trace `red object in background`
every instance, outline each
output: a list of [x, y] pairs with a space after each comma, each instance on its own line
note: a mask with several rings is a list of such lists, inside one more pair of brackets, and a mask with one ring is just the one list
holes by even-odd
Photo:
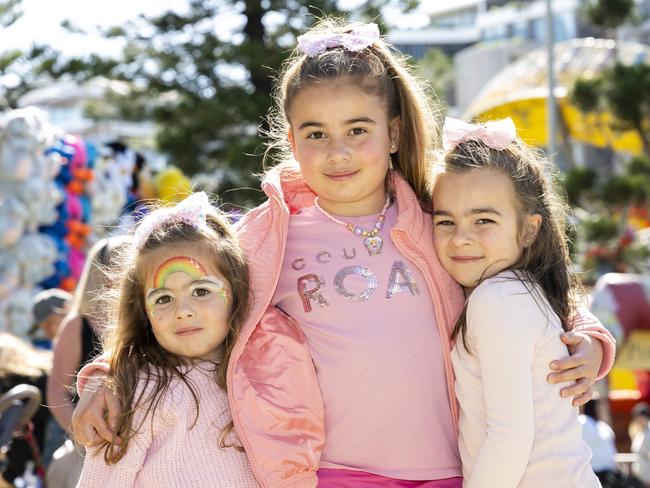
[[69, 292], [73, 292], [75, 289], [77, 282], [74, 278], [70, 277], [65, 277], [67, 278], [63, 278], [59, 284], [59, 288]]
[[612, 294], [618, 307], [615, 312], [621, 326], [624, 329], [626, 337], [632, 330], [650, 330], [650, 306], [643, 283], [632, 278], [636, 275], [626, 275], [606, 274], [598, 281], [606, 280], [606, 286]]
[[78, 168], [73, 170], [73, 179], [80, 182], [85, 182], [92, 181], [94, 178], [93, 170], [89, 168]]
[[616, 390], [609, 393], [609, 402], [612, 419], [612, 427], [616, 435], [616, 444], [618, 452], [630, 452], [631, 441], [628, 434], [628, 428], [631, 418], [631, 410], [635, 404], [643, 400], [639, 391], [633, 390]]
[[69, 192], [77, 194], [81, 194], [84, 193], [85, 189], [84, 183], [80, 181], [76, 180], [71, 180], [66, 187], [66, 188]]

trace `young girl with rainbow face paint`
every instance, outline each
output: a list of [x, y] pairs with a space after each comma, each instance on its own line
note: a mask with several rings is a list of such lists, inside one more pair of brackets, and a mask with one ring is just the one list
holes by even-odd
[[[428, 191], [429, 171], [438, 130], [426, 90], [410, 72], [404, 58], [381, 38], [377, 25], [327, 21], [321, 22], [301, 37], [278, 78], [275, 109], [270, 120], [272, 148], [281, 163], [267, 172], [261, 186], [269, 199], [243, 216], [234, 228], [249, 260], [251, 283], [251, 305], [230, 358], [226, 382], [233, 420], [258, 482], [265, 487], [399, 487], [456, 488], [462, 485], [462, 470], [457, 441], [458, 407], [453, 389], [450, 332], [463, 304], [462, 290], [439, 264], [430, 236], [433, 232]], [[579, 384], [564, 384], [570, 396], [585, 394], [603, 362], [605, 372], [612, 365], [613, 341], [597, 324], [582, 335], [573, 357], [560, 360], [563, 382], [582, 378]], [[121, 410], [106, 388], [78, 408], [77, 437], [87, 444], [113, 434], [99, 412]], [[589, 334], [603, 339], [601, 347]]]
[[196, 193], [172, 208], [160, 208], [147, 215], [135, 231], [133, 242], [124, 252], [122, 263], [114, 273], [119, 279], [119, 292], [112, 326], [105, 337], [104, 350], [112, 358], [106, 380], [123, 405], [130, 405], [116, 419], [114, 439], [87, 452], [78, 487], [195, 486], [256, 486], [246, 458], [233, 431], [225, 387], [227, 363], [246, 310], [248, 298], [248, 268], [242, 252], [224, 217], [211, 207], [204, 193]]

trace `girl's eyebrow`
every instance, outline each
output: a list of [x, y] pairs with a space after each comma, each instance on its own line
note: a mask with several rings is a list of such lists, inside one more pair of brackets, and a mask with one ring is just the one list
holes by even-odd
[[199, 280], [194, 280], [190, 283], [190, 287], [196, 284], [210, 284], [214, 285], [221, 286], [223, 287], [224, 283], [220, 280], [218, 278], [214, 278], [206, 277], [208, 278], [197, 279]]
[[147, 300], [148, 300], [154, 295], [157, 293], [164, 291], [168, 291], [168, 289], [166, 288], [150, 288], [147, 294]]
[[472, 214], [479, 214], [486, 213], [495, 214], [501, 216], [501, 213], [495, 209], [491, 207], [485, 207], [483, 208], [479, 208], [473, 209], [469, 212]]
[[[376, 125], [376, 121], [369, 117], [361, 116], [362, 117], [357, 117], [350, 119], [344, 121], [344, 125], [350, 125], [360, 123], [366, 123]], [[313, 127], [320, 128], [324, 127], [323, 123], [315, 121], [306, 121], [299, 125], [298, 130], [302, 130], [309, 127]]]
[[[485, 207], [481, 208], [472, 209], [466, 214], [472, 215], [477, 214], [481, 214], [486, 213], [501, 216], [501, 213], [495, 209], [491, 207]], [[452, 216], [451, 212], [444, 210], [433, 210], [433, 216]]]

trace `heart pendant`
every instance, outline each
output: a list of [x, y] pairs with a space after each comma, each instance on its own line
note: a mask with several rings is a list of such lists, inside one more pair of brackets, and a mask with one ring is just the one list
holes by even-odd
[[383, 245], [383, 241], [380, 237], [376, 236], [370, 236], [363, 241], [366, 248], [370, 256], [380, 253], [381, 249]]

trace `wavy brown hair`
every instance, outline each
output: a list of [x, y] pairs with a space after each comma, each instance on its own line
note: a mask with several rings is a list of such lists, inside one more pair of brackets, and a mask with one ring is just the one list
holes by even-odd
[[[425, 82], [416, 78], [409, 68], [406, 58], [384, 40], [380, 39], [371, 46], [357, 52], [353, 52], [342, 47], [331, 48], [313, 57], [307, 56], [296, 47], [284, 64], [276, 84], [274, 93], [275, 105], [268, 118], [270, 128], [267, 134], [269, 138], [265, 159], [272, 155], [274, 160], [283, 164], [294, 160], [287, 137], [290, 127], [288, 114], [299, 91], [320, 82], [334, 80], [345, 77], [356, 83], [359, 89], [383, 98], [389, 120], [399, 116], [401, 126], [398, 152], [391, 154], [392, 166], [406, 178], [420, 200], [427, 208], [431, 198], [427, 185], [433, 152], [439, 138], [439, 125], [435, 122], [433, 96]], [[348, 33], [358, 24], [349, 23], [342, 19], [326, 18], [316, 23], [308, 33]], [[332, 103], [334, 111], [337, 103], [333, 99]]]
[[[248, 303], [248, 267], [245, 257], [224, 215], [214, 209], [206, 214], [206, 227], [198, 228], [183, 222], [174, 222], [157, 226], [138, 251], [133, 244], [127, 249], [121, 260], [122, 273], [115, 310], [114, 325], [105, 336], [105, 350], [110, 357], [110, 367], [107, 378], [110, 386], [126, 409], [118, 418], [115, 431], [124, 441], [103, 443], [104, 457], [107, 463], [115, 463], [123, 457], [128, 447], [128, 442], [140, 426], [132, 426], [136, 408], [147, 408], [145, 417], [152, 416], [173, 378], [180, 378], [190, 390], [196, 403], [196, 416], [199, 408], [197, 395], [186, 376], [187, 366], [192, 367], [192, 361], [164, 350], [156, 340], [146, 312], [144, 294], [147, 258], [150, 253], [162, 247], [177, 246], [190, 247], [203, 255], [210, 256], [215, 266], [230, 284], [232, 291], [232, 305], [229, 331], [222, 345], [222, 355], [215, 369], [215, 382], [226, 391], [226, 377], [228, 361], [246, 314]], [[223, 431], [218, 441], [222, 447], [227, 447], [226, 438], [233, 427], [232, 420]], [[136, 399], [136, 387], [143, 382], [144, 386]]]
[[[540, 152], [526, 145], [519, 137], [503, 150], [496, 150], [477, 140], [470, 140], [459, 144], [445, 155], [441, 170], [445, 172], [461, 173], [483, 168], [492, 169], [502, 172], [513, 184], [521, 225], [526, 215], [539, 214], [542, 218], [541, 225], [533, 242], [524, 248], [520, 259], [508, 269], [522, 272], [517, 274], [525, 285], [528, 279], [540, 287], [554, 312], [559, 316], [564, 330], [570, 330], [570, 322], [581, 288], [580, 282], [573, 270], [568, 250], [566, 230], [568, 207], [556, 182], [556, 169]], [[452, 332], [453, 341], [460, 335], [465, 348], [469, 350], [466, 338], [466, 309], [464, 309]], [[534, 294], [534, 290], [529, 287], [530, 292]]]

